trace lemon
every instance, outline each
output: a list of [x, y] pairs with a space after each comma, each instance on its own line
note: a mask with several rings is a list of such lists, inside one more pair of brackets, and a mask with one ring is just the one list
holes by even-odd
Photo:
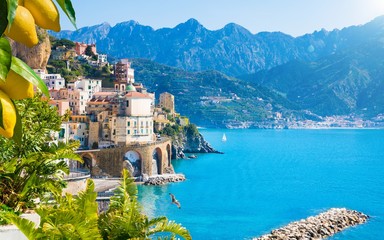
[[59, 13], [55, 5], [52, 1], [53, 0], [24, 0], [24, 5], [31, 13], [35, 20], [36, 25], [40, 26], [41, 28], [48, 29], [58, 32], [60, 31]]
[[11, 69], [8, 73], [6, 80], [2, 83], [0, 83], [0, 90], [1, 90], [7, 94], [11, 99], [18, 100], [26, 98], [32, 98], [34, 95], [34, 89], [32, 84], [16, 73], [12, 70]]
[[0, 127], [0, 135], [2, 135], [5, 137], [10, 138], [12, 137], [14, 132], [14, 128], [16, 124], [16, 111], [14, 106], [11, 100], [8, 96], [7, 94], [0, 90], [0, 99], [2, 106], [2, 111], [3, 127]]
[[29, 47], [32, 47], [38, 43], [37, 33], [36, 32], [35, 23], [34, 19], [32, 15], [27, 9], [22, 6], [18, 6], [16, 10], [16, 12], [14, 20], [10, 28], [8, 24], [6, 31], [5, 29], [5, 35], [11, 38], [16, 41], [24, 44]]

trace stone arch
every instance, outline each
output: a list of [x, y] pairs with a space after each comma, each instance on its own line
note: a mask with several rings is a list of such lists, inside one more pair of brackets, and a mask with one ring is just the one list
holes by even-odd
[[86, 170], [90, 172], [92, 172], [93, 165], [94, 167], [95, 165], [95, 156], [91, 153], [84, 153], [80, 155], [83, 160], [83, 163], [77, 162], [76, 161], [77, 165], [76, 168], [79, 170]]
[[167, 144], [166, 149], [167, 154], [168, 166], [169, 168], [171, 165], [171, 156], [172, 158], [171, 153], [171, 145], [169, 144]]
[[151, 175], [163, 174], [162, 173], [162, 152], [161, 148], [158, 147], [154, 149], [152, 153], [152, 159], [151, 170], [152, 168]]
[[132, 150], [128, 150], [124, 155], [124, 160], [123, 167], [129, 170], [133, 177], [136, 177], [141, 176], [142, 168], [142, 158], [140, 153], [136, 151]]

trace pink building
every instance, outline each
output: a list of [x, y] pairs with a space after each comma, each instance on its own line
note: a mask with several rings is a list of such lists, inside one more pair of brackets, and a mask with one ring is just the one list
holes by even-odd
[[97, 55], [96, 46], [95, 44], [87, 44], [83, 43], [75, 42], [75, 50], [77, 55], [84, 55], [85, 53], [86, 48], [89, 46], [91, 46], [91, 51], [92, 49], [93, 54]]
[[69, 104], [69, 100], [65, 99], [61, 100], [50, 100], [49, 103], [52, 107], [53, 106], [57, 107], [58, 111], [58, 113], [61, 117], [62, 116], [69, 110], [70, 110]]

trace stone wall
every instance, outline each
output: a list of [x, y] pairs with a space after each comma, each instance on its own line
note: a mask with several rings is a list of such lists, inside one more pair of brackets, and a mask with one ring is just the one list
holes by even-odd
[[92, 177], [121, 177], [121, 174], [124, 167], [124, 155], [129, 151], [134, 151], [138, 153], [140, 157], [141, 163], [141, 170], [143, 174], [150, 176], [152, 175], [152, 154], [156, 148], [159, 154], [159, 159], [160, 163], [159, 174], [170, 173], [168, 169], [173, 169], [170, 160], [171, 156], [171, 140], [166, 139], [164, 140], [151, 143], [147, 144], [142, 144], [123, 146], [119, 146], [115, 148], [105, 149], [100, 149], [96, 151], [84, 151], [80, 153], [81, 156], [91, 160], [92, 162], [87, 164], [90, 166], [90, 169]]
[[273, 240], [296, 239], [323, 239], [331, 236], [349, 227], [364, 223], [368, 220], [369, 217], [363, 213], [352, 210], [348, 210], [344, 208], [333, 208], [318, 215], [302, 220], [291, 223], [284, 227], [274, 230], [270, 233], [254, 239], [255, 240]]

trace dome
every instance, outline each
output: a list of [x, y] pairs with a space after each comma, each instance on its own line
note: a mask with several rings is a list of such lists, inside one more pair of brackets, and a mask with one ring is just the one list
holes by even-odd
[[130, 84], [126, 86], [126, 92], [136, 92], [136, 88], [131, 84]]

